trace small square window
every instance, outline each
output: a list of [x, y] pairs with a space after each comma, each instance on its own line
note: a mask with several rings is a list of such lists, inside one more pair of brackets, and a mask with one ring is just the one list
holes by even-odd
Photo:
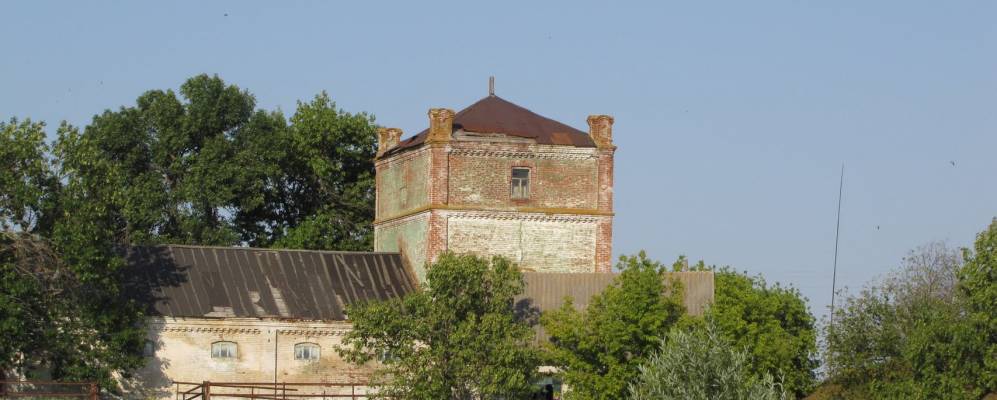
[[311, 343], [299, 343], [294, 346], [294, 356], [295, 360], [310, 361], [317, 361], [320, 357], [320, 348], [317, 344]]
[[236, 343], [232, 342], [214, 342], [211, 347], [211, 357], [218, 359], [233, 359], [237, 357], [237, 348]]
[[530, 182], [530, 170], [527, 168], [512, 168], [511, 185], [511, 199], [528, 199], [530, 192], [529, 184]]
[[155, 344], [154, 342], [150, 340], [146, 340], [144, 343], [143, 350], [143, 356], [146, 357], [151, 357], [155, 356]]

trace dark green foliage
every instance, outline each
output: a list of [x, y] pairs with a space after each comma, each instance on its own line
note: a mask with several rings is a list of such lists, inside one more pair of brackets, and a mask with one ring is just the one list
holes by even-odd
[[658, 349], [659, 341], [685, 312], [682, 302], [682, 290], [676, 281], [666, 285], [662, 274], [668, 269], [660, 263], [647, 258], [644, 251], [635, 256], [622, 257], [616, 267], [623, 272], [602, 293], [592, 298], [586, 310], [576, 311], [569, 300], [560, 310], [546, 313], [540, 319], [550, 339], [548, 350], [549, 363], [561, 369], [564, 381], [571, 387], [567, 399], [619, 399], [627, 397], [628, 385], [637, 377], [639, 365]]
[[752, 360], [748, 368], [752, 374], [760, 376], [767, 374], [781, 379], [786, 390], [802, 397], [811, 390], [815, 382], [815, 370], [817, 366], [815, 320], [807, 308], [806, 301], [796, 288], [767, 284], [761, 276], [750, 276], [725, 267], [715, 273], [715, 301], [707, 313], [707, 318], [714, 320], [720, 333], [737, 348], [746, 349]]
[[975, 381], [976, 387], [983, 388], [989, 392], [997, 392], [997, 218], [995, 218], [986, 230], [979, 234], [974, 245], [974, 251], [966, 250], [964, 255], [966, 262], [959, 275], [959, 293], [965, 300], [965, 307], [968, 317], [970, 334], [979, 340], [980, 347], [976, 349], [977, 360], [983, 361]]
[[16, 119], [11, 119], [9, 123], [0, 121], [0, 230], [16, 230], [35, 233], [46, 233], [51, 230], [54, 218], [58, 216], [58, 203], [59, 183], [47, 154], [49, 149], [45, 142], [44, 123], [27, 120], [20, 122]]
[[[106, 388], [113, 388], [112, 375], [128, 376], [128, 371], [140, 366], [144, 336], [143, 301], [137, 301], [129, 279], [133, 278], [120, 255], [128, 245], [166, 243], [272, 246], [344, 250], [370, 250], [372, 239], [375, 133], [372, 116], [342, 112], [324, 92], [309, 103], [300, 103], [290, 126], [281, 113], [256, 110], [253, 95], [216, 77], [200, 75], [187, 80], [178, 91], [151, 90], [139, 96], [134, 105], [98, 114], [82, 131], [63, 122], [51, 149], [44, 142], [44, 124], [14, 120], [0, 123], [0, 229], [6, 235], [37, 234], [31, 239], [44, 242], [68, 280], [45, 281], [10, 266], [39, 260], [10, 250], [5, 238], [0, 279], [0, 368], [43, 369], [57, 379], [100, 380]], [[45, 271], [56, 265], [37, 264], [26, 270]]]
[[309, 103], [299, 103], [289, 126], [281, 113], [256, 110], [253, 95], [216, 77], [201, 75], [189, 79], [180, 87], [179, 96], [171, 90], [152, 90], [139, 97], [135, 105], [97, 115], [82, 133], [74, 129], [61, 130], [55, 151], [67, 183], [75, 192], [101, 207], [102, 216], [114, 231], [116, 240], [122, 243], [181, 243], [207, 245], [248, 245], [341, 250], [367, 250], [371, 248], [374, 176], [372, 159], [376, 150], [376, 128], [367, 114], [350, 114], [339, 110], [324, 92]]
[[[834, 311], [834, 325], [829, 325], [826, 332], [829, 382], [840, 386], [841, 394], [847, 398], [927, 399], [976, 399], [993, 389], [994, 368], [986, 363], [993, 357], [994, 332], [987, 334], [978, 317], [993, 318], [993, 311], [974, 312], [973, 295], [984, 294], [978, 298], [988, 302], [986, 279], [974, 280], [987, 268], [988, 248], [986, 242], [990, 237], [992, 229], [979, 235], [976, 253], [965, 251], [966, 263], [963, 267], [959, 254], [939, 243], [921, 247], [906, 258], [902, 268], [863, 290], [859, 294], [846, 297], [841, 308]], [[990, 289], [994, 286], [991, 274]]]
[[74, 381], [99, 381], [104, 388], [114, 390], [117, 386], [112, 374], [139, 367], [143, 360], [139, 355], [145, 334], [137, 308], [119, 295], [118, 280], [86, 265], [68, 263], [46, 240], [24, 233], [0, 232], [0, 338], [0, 371], [16, 371], [30, 377], [39, 372], [50, 374], [53, 378]]
[[377, 359], [383, 360], [384, 367], [374, 379], [383, 385], [380, 393], [388, 398], [429, 400], [450, 399], [524, 399], [532, 390], [539, 359], [531, 346], [533, 331], [515, 316], [514, 297], [523, 292], [523, 279], [515, 265], [503, 258], [498, 257], [488, 260], [469, 255], [443, 254], [428, 270], [425, 288], [403, 298], [352, 306], [347, 311], [354, 328], [347, 334], [339, 351], [342, 356], [355, 363], [362, 364]]
[[285, 163], [283, 188], [269, 194], [275, 199], [269, 203], [268, 215], [277, 216], [271, 221], [285, 232], [284, 236], [273, 235], [267, 239], [279, 247], [293, 248], [352, 250], [371, 250], [373, 240], [373, 208], [375, 184], [373, 158], [376, 151], [376, 127], [373, 123], [373, 117], [363, 113], [351, 114], [336, 109], [335, 103], [323, 92], [308, 103], [299, 103], [297, 112], [291, 119], [289, 148]]

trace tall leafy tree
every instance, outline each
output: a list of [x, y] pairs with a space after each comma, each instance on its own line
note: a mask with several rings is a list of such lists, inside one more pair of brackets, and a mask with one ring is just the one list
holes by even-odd
[[58, 204], [59, 182], [48, 154], [49, 148], [45, 141], [44, 122], [34, 122], [29, 119], [22, 121], [13, 118], [8, 122], [0, 121], [0, 230], [8, 230], [37, 233], [49, 233], [58, 214]]
[[[236, 219], [247, 242], [291, 248], [350, 250], [368, 250], [372, 248], [374, 191], [375, 187], [373, 160], [376, 150], [376, 128], [373, 117], [365, 113], [352, 114], [339, 109], [324, 91], [309, 102], [299, 102], [284, 140], [254, 137], [246, 141], [258, 141], [247, 147], [253, 155], [264, 154], [271, 162], [262, 164], [266, 169], [260, 179], [251, 181], [244, 198], [252, 198], [256, 192], [260, 201], [242, 205]], [[282, 149], [284, 154], [274, 154], [275, 149]], [[261, 186], [253, 182], [272, 182]]]
[[339, 353], [350, 361], [361, 364], [380, 359], [384, 366], [374, 378], [381, 387], [380, 392], [385, 398], [431, 400], [448, 399], [459, 400], [472, 399], [525, 398], [532, 390], [539, 359], [531, 346], [533, 332], [529, 326], [515, 317], [514, 297], [522, 293], [524, 284], [521, 274], [513, 263], [500, 257], [487, 260], [471, 255], [456, 255], [447, 253], [428, 269], [426, 287], [403, 298], [350, 306], [347, 312], [354, 328], [345, 337]]
[[376, 128], [370, 114], [351, 114], [339, 109], [325, 92], [308, 102], [299, 104], [289, 126], [282, 113], [257, 110], [253, 95], [214, 76], [200, 75], [187, 80], [178, 91], [151, 90], [140, 96], [134, 105], [98, 114], [84, 130], [64, 129], [57, 142], [56, 152], [66, 184], [89, 201], [100, 205], [105, 222], [111, 225], [116, 240], [122, 243], [177, 243], [219, 245], [248, 245], [340, 250], [366, 250], [371, 248], [374, 188], [373, 158], [376, 150]]
[[727, 268], [722, 268], [715, 273], [715, 300], [706, 313], [706, 318], [715, 321], [718, 331], [737, 348], [746, 349], [752, 360], [748, 367], [751, 373], [760, 376], [767, 374], [781, 379], [786, 390], [798, 396], [805, 396], [815, 384], [815, 371], [817, 367], [815, 319], [807, 309], [806, 301], [796, 288], [768, 284], [761, 276], [753, 276]]
[[244, 134], [251, 119], [271, 118], [267, 113], [253, 113], [255, 102], [250, 94], [215, 77], [201, 75], [190, 79], [180, 87], [183, 102], [172, 90], [152, 90], [139, 97], [135, 105], [97, 115], [83, 131], [67, 130], [59, 136], [56, 149], [68, 185], [88, 202], [99, 205], [101, 214], [121, 243], [152, 243], [161, 242], [227, 245], [237, 243], [238, 236], [229, 219], [235, 196], [234, 189], [240, 182], [242, 168], [234, 162], [233, 136]]
[[976, 386], [990, 393], [997, 393], [997, 218], [995, 218], [986, 230], [978, 234], [973, 250], [964, 251], [966, 262], [959, 274], [959, 292], [964, 299], [970, 327], [973, 333], [973, 337], [979, 339], [979, 369], [976, 375]]
[[839, 389], [841, 395], [851, 398], [956, 399], [976, 399], [988, 390], [987, 385], [986, 359], [987, 337], [977, 330], [965, 295], [975, 290], [959, 293], [967, 288], [961, 280], [960, 269], [964, 272], [974, 267], [961, 267], [962, 260], [958, 252], [941, 244], [933, 244], [919, 248], [906, 257], [902, 266], [883, 279], [872, 283], [857, 294], [844, 297], [843, 305], [834, 312], [834, 324], [826, 327], [825, 337], [827, 342], [826, 361], [829, 373], [829, 382]]
[[628, 395], [628, 385], [638, 376], [638, 367], [658, 349], [659, 341], [679, 320], [685, 311], [682, 301], [682, 291], [678, 282], [666, 282], [663, 274], [667, 271], [666, 266], [649, 258], [642, 250], [638, 255], [622, 257], [616, 266], [621, 272], [611, 286], [592, 298], [587, 308], [582, 311], [576, 311], [570, 298], [560, 309], [545, 313], [541, 318], [541, 322], [550, 339], [547, 351], [548, 362], [560, 369], [564, 381], [572, 389], [565, 395], [571, 399], [621, 399]]
[[50, 242], [35, 235], [0, 231], [0, 338], [0, 372], [11, 371], [31, 377], [41, 372], [55, 378], [76, 381], [99, 381], [104, 388], [114, 391], [118, 387], [115, 374], [127, 376], [129, 371], [141, 365], [140, 349], [145, 335], [137, 309], [128, 307], [128, 303], [106, 302], [110, 297], [106, 291], [117, 287], [100, 279], [91, 270], [85, 277], [76, 272], [81, 269], [68, 263]]

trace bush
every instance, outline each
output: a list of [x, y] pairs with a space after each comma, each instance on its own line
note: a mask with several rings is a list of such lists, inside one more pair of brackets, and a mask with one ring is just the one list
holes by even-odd
[[769, 374], [757, 375], [752, 374], [750, 355], [745, 350], [739, 350], [721, 334], [714, 321], [708, 320], [705, 324], [691, 330], [674, 329], [660, 343], [660, 350], [641, 366], [638, 380], [629, 386], [631, 398], [635, 400], [739, 400], [743, 399], [764, 400], [784, 399], [789, 397]]

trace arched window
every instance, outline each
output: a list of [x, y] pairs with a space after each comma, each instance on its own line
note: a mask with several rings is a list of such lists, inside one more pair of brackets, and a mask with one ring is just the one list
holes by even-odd
[[233, 359], [237, 357], [237, 347], [236, 343], [232, 342], [224, 341], [212, 343], [211, 348], [211, 357], [217, 359]]
[[294, 356], [295, 360], [310, 361], [317, 361], [320, 357], [320, 348], [317, 344], [313, 343], [299, 343], [294, 346]]

